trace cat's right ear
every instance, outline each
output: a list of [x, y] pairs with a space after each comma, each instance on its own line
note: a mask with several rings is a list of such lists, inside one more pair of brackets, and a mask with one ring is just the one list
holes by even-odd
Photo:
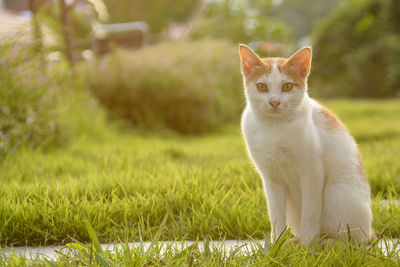
[[311, 47], [305, 47], [299, 50], [290, 57], [287, 62], [288, 67], [294, 70], [300, 74], [302, 78], [306, 78], [309, 74], [310, 72], [312, 56], [312, 52]]
[[254, 68], [258, 66], [262, 66], [262, 62], [261, 58], [257, 56], [255, 52], [247, 46], [243, 44], [239, 44], [239, 50], [241, 61], [241, 68], [242, 72], [244, 75], [248, 75], [252, 70]]

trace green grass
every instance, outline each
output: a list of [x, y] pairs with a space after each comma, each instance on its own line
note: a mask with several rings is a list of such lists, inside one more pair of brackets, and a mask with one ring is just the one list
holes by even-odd
[[[133, 247], [123, 243], [120, 249], [103, 250], [91, 226], [87, 223], [87, 229], [91, 236], [91, 243], [87, 245], [78, 242], [67, 244], [67, 248], [57, 253], [57, 259], [44, 259], [39, 256], [29, 259], [19, 255], [13, 254], [6, 256], [0, 254], [0, 264], [14, 266], [149, 266], [153, 265], [180, 266], [313, 266], [399, 266], [400, 260], [398, 253], [400, 245], [397, 240], [390, 245], [385, 237], [379, 245], [377, 241], [373, 244], [353, 245], [349, 242], [340, 242], [328, 248], [320, 247], [317, 241], [308, 246], [297, 245], [290, 242], [290, 231], [288, 230], [274, 243], [254, 240], [251, 244], [244, 249], [240, 247], [224, 248], [224, 241], [220, 244], [215, 244], [212, 239], [206, 238], [203, 244], [195, 243], [184, 248], [178, 248], [173, 244], [163, 245], [158, 242], [158, 234], [148, 247], [141, 243]], [[158, 231], [159, 235], [165, 227], [163, 223]]]
[[[87, 217], [101, 242], [150, 240], [154, 239], [162, 221], [169, 214], [165, 227], [159, 236], [159, 240], [194, 240], [209, 237], [213, 239], [263, 238], [270, 229], [265, 198], [260, 179], [248, 159], [238, 125], [233, 125], [207, 135], [190, 137], [147, 135], [106, 128], [98, 137], [89, 135], [73, 139], [70, 144], [61, 148], [45, 151], [29, 149], [21, 149], [8, 155], [0, 168], [0, 242], [1, 246], [63, 244], [76, 240], [86, 242], [90, 240], [83, 217]], [[331, 101], [326, 103], [343, 119], [358, 140], [369, 178], [373, 195], [374, 228], [379, 232], [387, 228], [385, 234], [395, 237], [400, 237], [400, 207], [393, 201], [400, 196], [400, 103], [396, 100], [386, 101]], [[279, 257], [283, 257], [281, 262], [291, 263], [293, 248], [288, 247]], [[319, 256], [307, 251], [299, 251], [297, 255], [316, 260]], [[262, 260], [262, 250], [242, 260]], [[339, 249], [331, 254], [320, 257], [340, 257]], [[389, 204], [385, 207], [380, 204], [380, 199], [389, 199]], [[237, 257], [238, 265], [243, 258]], [[363, 261], [370, 258], [364, 255]]]

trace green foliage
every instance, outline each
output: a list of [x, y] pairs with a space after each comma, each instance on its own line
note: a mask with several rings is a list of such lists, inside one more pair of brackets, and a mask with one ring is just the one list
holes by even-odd
[[37, 55], [32, 52], [32, 46], [24, 46], [17, 43], [8, 43], [0, 46], [0, 58], [1, 64], [0, 81], [0, 132], [1, 136], [0, 145], [0, 152], [2, 156], [19, 146], [26, 143], [37, 146], [45, 142], [55, 141], [61, 136], [55, 118], [56, 111], [55, 107], [57, 83], [56, 79], [49, 79], [41, 65], [42, 63]]
[[243, 1], [223, 0], [209, 3], [204, 9], [202, 14], [193, 24], [190, 35], [194, 39], [207, 37], [210, 38], [221, 38], [228, 39], [236, 43], [249, 43], [254, 41], [265, 40], [272, 42], [278, 42], [289, 43], [292, 39], [290, 28], [281, 20], [269, 17], [264, 15], [266, 11], [271, 9], [271, 5], [270, 1], [262, 1], [258, 0], [250, 1]]
[[312, 32], [314, 28], [315, 23], [320, 19], [326, 16], [340, 4], [347, 0], [307, 0], [306, 2], [303, 0], [281, 0], [276, 3], [269, 9], [262, 10], [262, 13], [267, 16], [274, 17], [278, 18], [287, 23], [293, 30], [293, 34], [296, 40], [300, 40], [305, 37], [309, 36]]
[[354, 0], [349, 2], [326, 19], [321, 22], [314, 35], [314, 58], [311, 82], [316, 92], [324, 96], [376, 97], [385, 97], [396, 96], [400, 91], [400, 44], [400, 2], [396, 0]]
[[90, 94], [82, 89], [83, 83], [69, 73], [67, 66], [62, 62], [57, 65], [49, 65], [35, 52], [35, 47], [29, 44], [24, 44], [17, 42], [7, 42], [0, 45], [0, 60], [1, 64], [0, 81], [0, 158], [19, 147], [26, 146], [47, 148], [64, 143], [72, 136], [78, 136], [84, 134], [93, 134], [104, 122], [103, 113], [91, 98]]
[[168, 128], [180, 133], [188, 134], [205, 132], [239, 117], [243, 102], [242, 83], [239, 67], [237, 47], [222, 41], [199, 41], [195, 42], [164, 43], [148, 47], [133, 53], [126, 51], [117, 51], [110, 55], [95, 66], [89, 66], [88, 75], [88, 82], [92, 92], [113, 115], [124, 119], [135, 125], [156, 129]]
[[200, 0], [176, 0], [172, 1], [160, 0], [149, 0], [145, 1], [141, 0], [104, 0], [110, 15], [110, 23], [117, 23], [138, 20], [144, 21], [149, 25], [152, 32], [160, 32], [167, 28], [170, 22], [179, 22], [186, 21], [198, 6]]
[[[64, 38], [65, 30], [61, 18], [61, 8], [58, 1], [53, 3], [51, 2], [45, 3], [41, 5], [36, 17], [38, 21], [41, 25], [42, 29], [46, 29], [45, 34], [50, 37], [46, 44], [48, 50], [59, 50], [66, 54], [66, 46]], [[91, 28], [91, 24], [96, 18], [94, 11], [81, 12], [80, 10], [71, 6], [68, 13], [70, 32], [73, 43], [83, 45], [90, 44], [90, 35], [92, 30]]]

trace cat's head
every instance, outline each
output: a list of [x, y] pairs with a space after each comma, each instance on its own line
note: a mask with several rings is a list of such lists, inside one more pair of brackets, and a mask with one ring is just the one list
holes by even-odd
[[244, 83], [246, 97], [252, 111], [262, 116], [273, 117], [278, 118], [293, 113], [299, 107], [302, 102], [307, 90], [307, 78], [309, 74], [311, 65], [312, 52], [310, 47], [305, 47], [301, 49], [288, 58], [261, 58], [253, 51], [248, 47], [244, 45], [240, 45], [240, 49], [241, 67]]

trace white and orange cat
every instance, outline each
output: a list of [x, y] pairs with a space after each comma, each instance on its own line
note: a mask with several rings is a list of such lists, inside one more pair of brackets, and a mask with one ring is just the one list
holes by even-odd
[[307, 92], [307, 78], [310, 72], [312, 52], [310, 47], [302, 48], [289, 58], [260, 58], [248, 46], [240, 45], [241, 68], [243, 76], [247, 104], [242, 117], [242, 130], [249, 154], [262, 178], [267, 198], [272, 240], [278, 237], [286, 226], [291, 228], [294, 235], [299, 238], [302, 244], [306, 244], [323, 233], [329, 233], [330, 238], [345, 238], [349, 232], [353, 241], [362, 242], [369, 240], [373, 234], [371, 226], [372, 215], [370, 207], [370, 189], [363, 168], [356, 143], [344, 125], [335, 115], [314, 100], [310, 98]]

